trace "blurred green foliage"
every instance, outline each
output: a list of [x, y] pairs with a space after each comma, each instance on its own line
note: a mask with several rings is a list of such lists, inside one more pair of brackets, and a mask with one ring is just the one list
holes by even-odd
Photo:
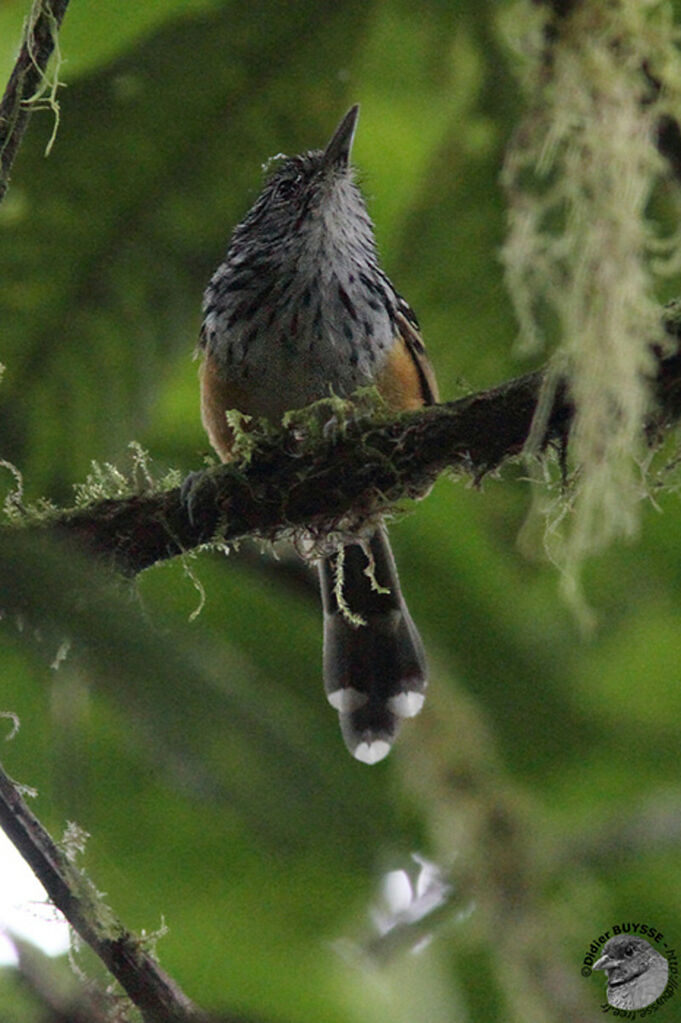
[[[162, 964], [199, 1003], [281, 1022], [592, 1019], [603, 996], [601, 981], [579, 976], [584, 950], [614, 920], [644, 919], [681, 943], [681, 907], [675, 897], [681, 796], [678, 776], [681, 553], [676, 493], [647, 505], [638, 542], [612, 550], [588, 567], [586, 585], [600, 622], [593, 637], [583, 638], [559, 598], [556, 574], [540, 555], [526, 560], [516, 542], [530, 502], [521, 468], [513, 467], [476, 489], [445, 480], [391, 530], [406, 594], [427, 643], [433, 672], [429, 700], [385, 763], [371, 770], [349, 759], [321, 687], [321, 618], [312, 576], [284, 554], [280, 562], [251, 550], [201, 556], [191, 564], [207, 593], [206, 607], [190, 622], [198, 596], [180, 561], [148, 571], [135, 595], [67, 611], [59, 601], [78, 576], [71, 563], [3, 554], [4, 587], [21, 584], [44, 624], [42, 643], [5, 620], [0, 661], [0, 705], [20, 715], [22, 731], [2, 752], [9, 773], [40, 790], [35, 809], [57, 835], [71, 818], [92, 834], [83, 862], [120, 917], [133, 929], [170, 927], [158, 947]], [[49, 160], [50, 113], [34, 115], [0, 216], [0, 359], [7, 369], [0, 388], [1, 454], [24, 472], [27, 495], [68, 503], [93, 459], [126, 465], [128, 441], [139, 439], [162, 468], [201, 468], [208, 446], [200, 425], [194, 348], [203, 286], [222, 256], [232, 227], [256, 196], [268, 156], [322, 145], [350, 102], [363, 104], [355, 154], [387, 271], [419, 315], [445, 400], [529, 369], [513, 355], [515, 327], [497, 258], [506, 227], [499, 165], [523, 102], [498, 24], [510, 3], [304, 2], [72, 2], [61, 33], [61, 125]], [[379, 968], [358, 952], [376, 934], [369, 914], [386, 870], [411, 868], [413, 851], [440, 863], [455, 888], [447, 918], [418, 957], [398, 948]], [[27, 3], [10, 0], [0, 9], [0, 69], [9, 72]], [[66, 631], [85, 659], [69, 657], [56, 672], [46, 668]], [[9, 1004], [17, 979], [0, 974], [0, 1006]]]

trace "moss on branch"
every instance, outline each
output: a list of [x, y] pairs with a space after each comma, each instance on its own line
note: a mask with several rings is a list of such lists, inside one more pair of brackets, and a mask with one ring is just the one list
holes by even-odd
[[[508, 381], [498, 387], [392, 419], [361, 414], [344, 422], [341, 429], [316, 431], [314, 439], [301, 430], [298, 418], [280, 431], [253, 432], [247, 460], [198, 473], [191, 484], [191, 518], [180, 488], [94, 502], [87, 507], [61, 512], [27, 528], [64, 537], [104, 559], [117, 570], [133, 576], [156, 562], [190, 551], [217, 538], [229, 543], [248, 536], [273, 540], [305, 531], [321, 536], [338, 529], [352, 530], [368, 517], [389, 510], [402, 499], [422, 496], [441, 473], [454, 470], [477, 480], [520, 454], [530, 431], [544, 375], [540, 371]], [[658, 407], [648, 426], [656, 435], [681, 417], [681, 356], [675, 354], [659, 360], [655, 389]], [[542, 443], [568, 443], [573, 408], [564, 387], [557, 387]], [[666, 307], [664, 321], [668, 334], [678, 340], [681, 330], [681, 300]]]

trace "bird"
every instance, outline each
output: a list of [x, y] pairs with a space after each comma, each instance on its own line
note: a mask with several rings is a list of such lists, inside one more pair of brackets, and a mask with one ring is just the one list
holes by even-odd
[[[345, 114], [325, 147], [290, 157], [279, 155], [252, 207], [232, 232], [225, 257], [209, 281], [203, 297], [203, 318], [198, 345], [201, 417], [210, 442], [223, 463], [233, 457], [234, 433], [225, 416], [227, 409], [280, 424], [284, 414], [333, 395], [347, 399], [359, 388], [374, 385], [392, 411], [412, 410], [438, 401], [437, 386], [415, 315], [381, 268], [372, 223], [350, 159], [360, 109], [357, 103]], [[341, 732], [349, 752], [367, 765], [379, 762], [388, 754], [403, 719], [415, 716], [423, 705], [428, 676], [423, 644], [403, 597], [386, 528], [382, 520], [323, 555], [318, 564], [323, 614], [323, 674], [327, 700], [339, 714]]]
[[609, 939], [604, 946], [603, 954], [593, 965], [593, 970], [604, 970], [607, 976], [607, 999], [609, 1004], [616, 1008], [634, 1010], [641, 1009], [653, 1003], [663, 992], [667, 986], [669, 969], [667, 959], [646, 940], [638, 936], [619, 934]]

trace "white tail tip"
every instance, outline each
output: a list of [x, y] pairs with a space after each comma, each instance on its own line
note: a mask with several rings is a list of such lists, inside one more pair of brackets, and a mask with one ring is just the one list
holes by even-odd
[[390, 711], [400, 718], [408, 718], [416, 716], [420, 712], [425, 700], [425, 693], [410, 691], [412, 692], [402, 692], [388, 699], [387, 704]]
[[391, 745], [387, 742], [383, 740], [375, 740], [371, 742], [360, 742], [354, 750], [353, 755], [357, 760], [370, 765], [377, 763], [386, 757], [390, 751]]
[[327, 699], [331, 706], [335, 708], [338, 712], [347, 714], [352, 712], [365, 705], [368, 699], [368, 694], [359, 692], [356, 688], [350, 687], [346, 687], [327, 694]]

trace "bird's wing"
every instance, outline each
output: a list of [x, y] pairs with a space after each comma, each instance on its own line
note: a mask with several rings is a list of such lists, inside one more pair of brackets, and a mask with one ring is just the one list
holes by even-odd
[[397, 296], [398, 300], [397, 311], [395, 317], [396, 324], [407, 349], [417, 371], [421, 385], [424, 404], [428, 405], [436, 403], [439, 399], [437, 382], [422, 339], [417, 318], [409, 305], [401, 296]]

